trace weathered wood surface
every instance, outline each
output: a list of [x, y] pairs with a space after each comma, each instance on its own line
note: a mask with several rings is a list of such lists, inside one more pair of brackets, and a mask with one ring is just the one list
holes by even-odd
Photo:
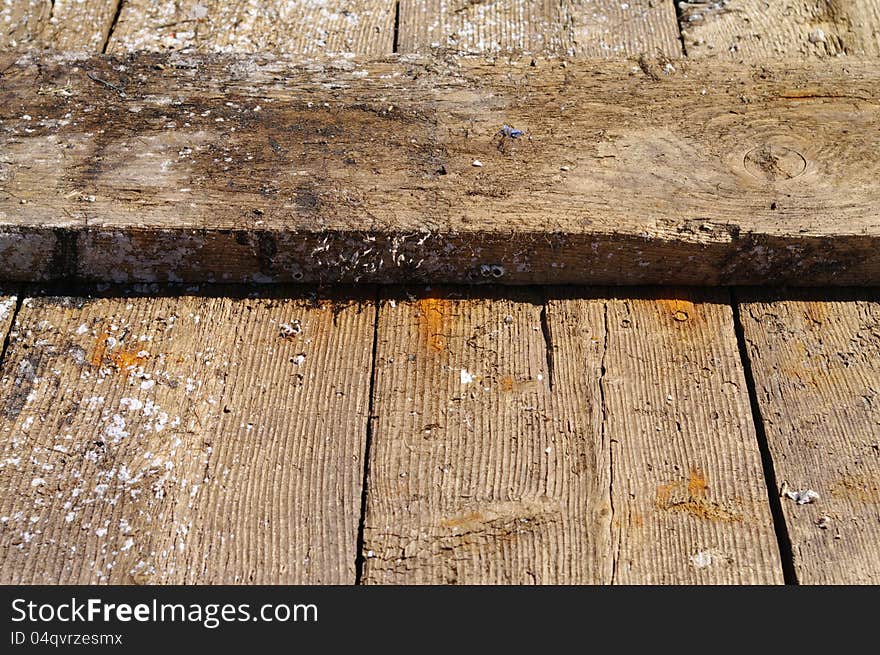
[[380, 305], [374, 394], [375, 420], [372, 433], [364, 527], [364, 583], [781, 583], [781, 569], [729, 306], [723, 293], [672, 293], [640, 298], [606, 299], [578, 291], [552, 293], [542, 321], [543, 303], [528, 291], [485, 294], [433, 290], [412, 295], [391, 292]]
[[16, 295], [7, 295], [11, 290], [0, 288], [0, 344], [4, 343], [13, 321], [18, 299]]
[[820, 495], [814, 502], [802, 505], [783, 495], [781, 502], [792, 546], [794, 567], [799, 582], [810, 584], [880, 584], [880, 392], [880, 303], [876, 292], [800, 292], [799, 299], [765, 290], [742, 291], [740, 314], [756, 387], [756, 393], [778, 484], [793, 492], [813, 490]]
[[543, 0], [536, 2], [528, 0], [493, 0], [486, 2], [467, 0], [401, 0], [398, 52], [423, 52], [438, 48], [462, 52], [485, 53], [521, 51], [544, 55], [553, 53], [570, 56], [621, 56], [643, 53], [680, 56], [681, 52], [675, 9], [671, 0], [634, 0], [625, 4], [614, 0]]
[[[615, 583], [782, 583], [782, 570], [735, 332], [728, 293], [720, 290], [659, 290], [651, 292], [632, 290], [606, 302], [607, 329], [602, 381], [605, 404], [604, 438], [612, 447], [612, 496], [615, 520], [613, 528], [616, 547]], [[576, 369], [578, 360], [562, 351], [553, 359]], [[557, 321], [563, 325], [578, 317], [562, 315]], [[551, 328], [555, 330], [553, 305], [548, 310]], [[575, 305], [590, 301], [565, 300]]]
[[3, 363], [0, 400], [0, 580], [7, 583], [354, 583], [375, 312], [372, 301], [350, 292], [345, 299], [325, 297], [291, 299], [177, 298], [25, 298]]
[[108, 53], [144, 50], [179, 50], [220, 51], [243, 53], [285, 53], [314, 56], [345, 52], [363, 55], [382, 55], [391, 53], [393, 48], [395, 20], [395, 2], [390, 0], [297, 0], [282, 2], [262, 2], [258, 0], [184, 0], [176, 2], [157, 2], [153, 0], [128, 0], [123, 5], [117, 26], [108, 45]]
[[692, 2], [681, 2], [681, 31], [687, 56], [692, 58], [721, 57], [737, 60], [766, 60], [770, 57], [803, 58], [848, 55], [875, 57], [880, 56], [880, 2], [875, 0], [714, 0], [699, 0]]
[[[294, 63], [273, 59], [146, 55], [128, 59], [45, 57], [8, 61], [3, 65], [0, 230], [3, 278], [20, 280], [65, 277], [121, 281], [449, 281], [743, 284], [790, 281], [806, 284], [862, 284], [880, 281], [876, 138], [880, 121], [880, 72], [874, 64], [743, 66], [598, 62], [444, 60], [395, 58], [378, 62]], [[499, 133], [505, 123], [525, 132], [516, 139]]]
[[[597, 375], [583, 379], [587, 394], [580, 408], [565, 407], [565, 417], [556, 414], [550, 388], [550, 374], [541, 323], [542, 299], [526, 291], [492, 294], [485, 298], [459, 297], [453, 292], [422, 292], [411, 300], [405, 294], [389, 295], [380, 303], [375, 376], [375, 419], [371, 441], [364, 534], [364, 583], [599, 583], [610, 579], [609, 503], [603, 449], [597, 438]], [[597, 374], [598, 356], [583, 365]]]
[[97, 53], [103, 50], [111, 30], [120, 0], [0, 0], [0, 50], [24, 51], [31, 50], [81, 51]]

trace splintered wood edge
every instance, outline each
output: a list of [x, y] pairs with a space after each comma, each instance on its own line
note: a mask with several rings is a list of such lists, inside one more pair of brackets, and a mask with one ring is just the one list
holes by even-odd
[[[377, 227], [377, 221], [366, 222], [363, 230], [298, 218], [259, 229], [252, 224], [230, 229], [229, 217], [218, 216], [215, 226], [210, 215], [217, 207], [204, 204], [205, 219], [195, 226], [182, 217], [181, 225], [152, 223], [128, 209], [108, 221], [90, 219], [52, 203], [22, 211], [10, 193], [0, 204], [0, 280], [41, 282], [61, 279], [104, 282], [358, 283], [635, 284], [795, 284], [804, 286], [873, 285], [880, 283], [880, 260], [877, 255], [879, 229], [844, 223], [832, 230], [799, 229], [797, 217], [787, 226], [772, 225], [765, 230], [734, 224], [726, 214], [697, 224], [691, 219], [674, 217], [675, 207], [643, 221], [652, 229], [638, 229], [639, 215], [617, 230], [614, 216], [608, 221], [535, 221], [537, 206], [512, 228], [495, 218], [484, 224], [454, 222], [438, 228], [436, 220], [417, 230], [412, 219]], [[494, 68], [530, 66], [530, 58], [489, 60], [464, 57], [431, 58], [404, 56], [353, 63], [350, 59], [316, 63], [280, 58], [144, 54], [126, 58], [62, 55], [0, 57], [0, 94], [26, 94], [5, 74], [48, 64], [57, 67], [66, 62], [84, 69], [107, 70], [112, 66], [181, 70], [191, 91], [193, 85], [222, 105], [224, 79], [193, 82], [192, 69], [229, 70], [230, 85], [279, 88], [294, 75], [324, 75], [331, 82], [336, 71], [348, 75], [357, 67], [376, 66], [379, 70], [417, 68], [430, 74], [455, 78], [463, 66], [471, 76]], [[797, 87], [819, 78], [827, 85], [841, 84], [841, 97], [858, 96], [880, 73], [868, 62], [848, 61], [831, 71], [806, 63], [789, 72], [779, 65], [753, 66], [740, 78], [781, 78]], [[548, 70], [567, 69], [624, 83], [627, 75], [639, 77], [631, 84], [675, 84], [663, 78], [668, 63], [644, 60], [567, 62], [545, 57], [540, 64]], [[678, 60], [672, 68], [705, 80], [722, 77], [734, 69], [728, 65], [691, 64]], [[106, 80], [92, 90], [116, 97], [113, 88], [102, 89]], [[474, 112], [473, 101], [463, 104], [462, 113]], [[486, 75], [496, 80], [504, 78], [503, 71]], [[859, 99], [876, 105], [873, 96]]]

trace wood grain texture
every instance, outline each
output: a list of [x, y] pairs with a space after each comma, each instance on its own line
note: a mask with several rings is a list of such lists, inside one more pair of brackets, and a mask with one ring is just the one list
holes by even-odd
[[364, 530], [364, 582], [374, 583], [777, 583], [782, 575], [730, 308], [716, 292], [613, 299], [574, 289], [551, 291], [543, 322], [541, 301], [526, 291], [464, 296], [433, 290], [410, 297], [392, 294], [380, 306], [374, 405], [377, 416], [372, 433]]
[[309, 56], [337, 53], [355, 53], [361, 55], [384, 55], [393, 51], [395, 8], [394, 0], [296, 0], [268, 3], [257, 0], [185, 0], [177, 2], [150, 0], [129, 0], [124, 4], [117, 27], [109, 44], [108, 52], [155, 50], [219, 51], [245, 53], [286, 53]]
[[538, 2], [521, 0], [400, 0], [399, 52], [423, 52], [438, 48], [475, 53], [528, 52], [543, 55], [551, 54], [600, 57], [645, 53], [681, 56], [676, 15], [671, 0], [635, 0], [623, 3], [610, 0], [542, 0]]
[[[0, 288], [0, 344], [4, 343], [12, 324], [15, 314], [18, 298], [16, 295], [10, 295], [10, 289]], [[2, 365], [2, 360], [0, 360], [0, 365]]]
[[[387, 296], [379, 307], [374, 406], [377, 417], [372, 430], [364, 536], [364, 583], [404, 583], [598, 583], [610, 580], [608, 484], [603, 482], [602, 448], [595, 442], [597, 375], [583, 382], [587, 397], [557, 413], [550, 389], [549, 368], [542, 330], [540, 298], [526, 292], [510, 291], [481, 297], [434, 290]], [[587, 344], [592, 356], [584, 365], [595, 373], [600, 360]]]
[[880, 369], [880, 308], [876, 292], [799, 292], [795, 298], [768, 290], [750, 290], [741, 292], [740, 316], [756, 385], [756, 393], [778, 483], [791, 491], [815, 490], [820, 496], [814, 503], [800, 505], [784, 495], [781, 499], [798, 581], [807, 584], [877, 584], [880, 580]]
[[[614, 559], [614, 583], [668, 584], [672, 583], [759, 584], [782, 583], [782, 570], [736, 337], [727, 292], [709, 290], [680, 291], [663, 289], [652, 292], [630, 293], [607, 300], [607, 342], [603, 361], [604, 439], [611, 447]], [[548, 314], [553, 328], [554, 312], [551, 304]], [[566, 361], [564, 352], [553, 361]]]
[[750, 61], [781, 57], [796, 59], [848, 55], [871, 57], [880, 56], [880, 4], [875, 0], [761, 0], [699, 0], [694, 2], [681, 2], [681, 31], [687, 55], [692, 58], [719, 57]]
[[7, 583], [354, 583], [375, 310], [373, 304], [352, 291], [347, 299], [322, 297], [292, 299], [176, 298], [27, 298], [23, 303], [3, 365], [0, 474], [0, 579]]
[[[4, 159], [0, 167], [0, 246], [6, 279], [68, 277], [120, 281], [341, 281], [681, 283], [704, 284], [736, 283], [863, 284], [880, 280], [876, 137], [880, 120], [880, 71], [871, 63], [760, 66], [665, 64], [599, 61], [567, 64], [516, 59], [506, 63], [464, 58], [294, 64], [284, 59], [144, 55], [121, 61], [111, 59], [24, 58], [6, 64], [1, 91]], [[506, 123], [524, 131], [517, 139], [499, 133]]]
[[101, 52], [108, 38], [120, 0], [0, 0], [0, 50], [22, 51], [35, 50], [80, 51], [94, 53]]

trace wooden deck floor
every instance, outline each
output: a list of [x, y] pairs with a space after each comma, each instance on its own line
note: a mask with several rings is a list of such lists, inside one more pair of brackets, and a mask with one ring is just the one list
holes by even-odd
[[[783, 291], [764, 288], [372, 287], [245, 289], [69, 289], [53, 295], [9, 284], [0, 295], [0, 581], [10, 583], [107, 582], [132, 583], [880, 583], [880, 295], [875, 289]], [[695, 65], [716, 59], [751, 62], [860, 56], [862, 63], [880, 55], [880, 16], [876, 1], [824, 3], [788, 0], [770, 6], [750, 0], [675, 5], [669, 0], [526, 2], [522, 0], [290, 1], [259, 10], [257, 3], [1, 0], [0, 49], [126, 53], [140, 49], [271, 53], [376, 55], [450, 50], [486, 54], [523, 51], [572, 57], [685, 56]]]
[[[7, 341], [0, 369], [0, 489], [0, 579], [6, 582], [233, 583], [263, 582], [386, 583], [698, 583], [879, 582], [878, 536], [879, 298], [876, 292], [785, 294], [749, 290], [524, 288], [287, 289], [270, 295], [209, 289], [197, 295], [5, 296], [2, 318]], [[811, 490], [819, 497], [805, 505], [785, 495]]]

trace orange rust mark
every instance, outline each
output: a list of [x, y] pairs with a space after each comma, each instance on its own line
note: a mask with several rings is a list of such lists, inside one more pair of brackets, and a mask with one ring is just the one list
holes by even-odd
[[110, 350], [108, 352], [107, 342], [111, 335], [106, 331], [102, 331], [97, 337], [90, 361], [91, 366], [100, 367], [107, 361], [121, 372], [129, 373], [145, 362], [148, 356], [144, 355], [139, 355], [139, 350], [134, 350], [120, 349], [116, 351]]
[[483, 521], [484, 517], [479, 511], [473, 511], [462, 516], [440, 520], [441, 527], [452, 528], [464, 528]]
[[106, 350], [106, 342], [110, 335], [107, 331], [103, 331], [98, 336], [96, 340], [92, 355], [90, 359], [90, 365], [97, 367], [102, 364]]
[[444, 299], [438, 298], [423, 298], [418, 301], [419, 314], [421, 319], [421, 325], [429, 348], [437, 352], [443, 351], [447, 345], [446, 337], [442, 334], [445, 316], [448, 312], [450, 303]]
[[108, 353], [108, 357], [112, 364], [118, 368], [122, 372], [129, 372], [141, 365], [146, 361], [147, 357], [138, 354], [139, 351], [121, 350], [120, 351]]
[[687, 481], [681, 480], [670, 483], [658, 485], [655, 498], [655, 506], [660, 510], [683, 512], [700, 519], [725, 522], [738, 522], [743, 520], [742, 514], [710, 500], [706, 497], [708, 489], [707, 477], [697, 469], [693, 469]]
[[494, 380], [503, 392], [522, 392], [533, 388], [537, 386], [537, 382], [532, 379], [527, 379], [517, 380], [512, 374], [508, 374]]
[[670, 483], [666, 484], [662, 484], [657, 487], [655, 504], [661, 507], [669, 505], [669, 499], [673, 490], [681, 483]]
[[675, 321], [680, 322], [688, 321], [691, 317], [695, 315], [695, 307], [693, 303], [685, 300], [671, 299], [660, 299], [657, 302], [664, 311], [669, 313]]
[[698, 469], [692, 469], [690, 475], [688, 486], [688, 494], [693, 498], [701, 498], [705, 497], [708, 490], [708, 487], [705, 475]]

